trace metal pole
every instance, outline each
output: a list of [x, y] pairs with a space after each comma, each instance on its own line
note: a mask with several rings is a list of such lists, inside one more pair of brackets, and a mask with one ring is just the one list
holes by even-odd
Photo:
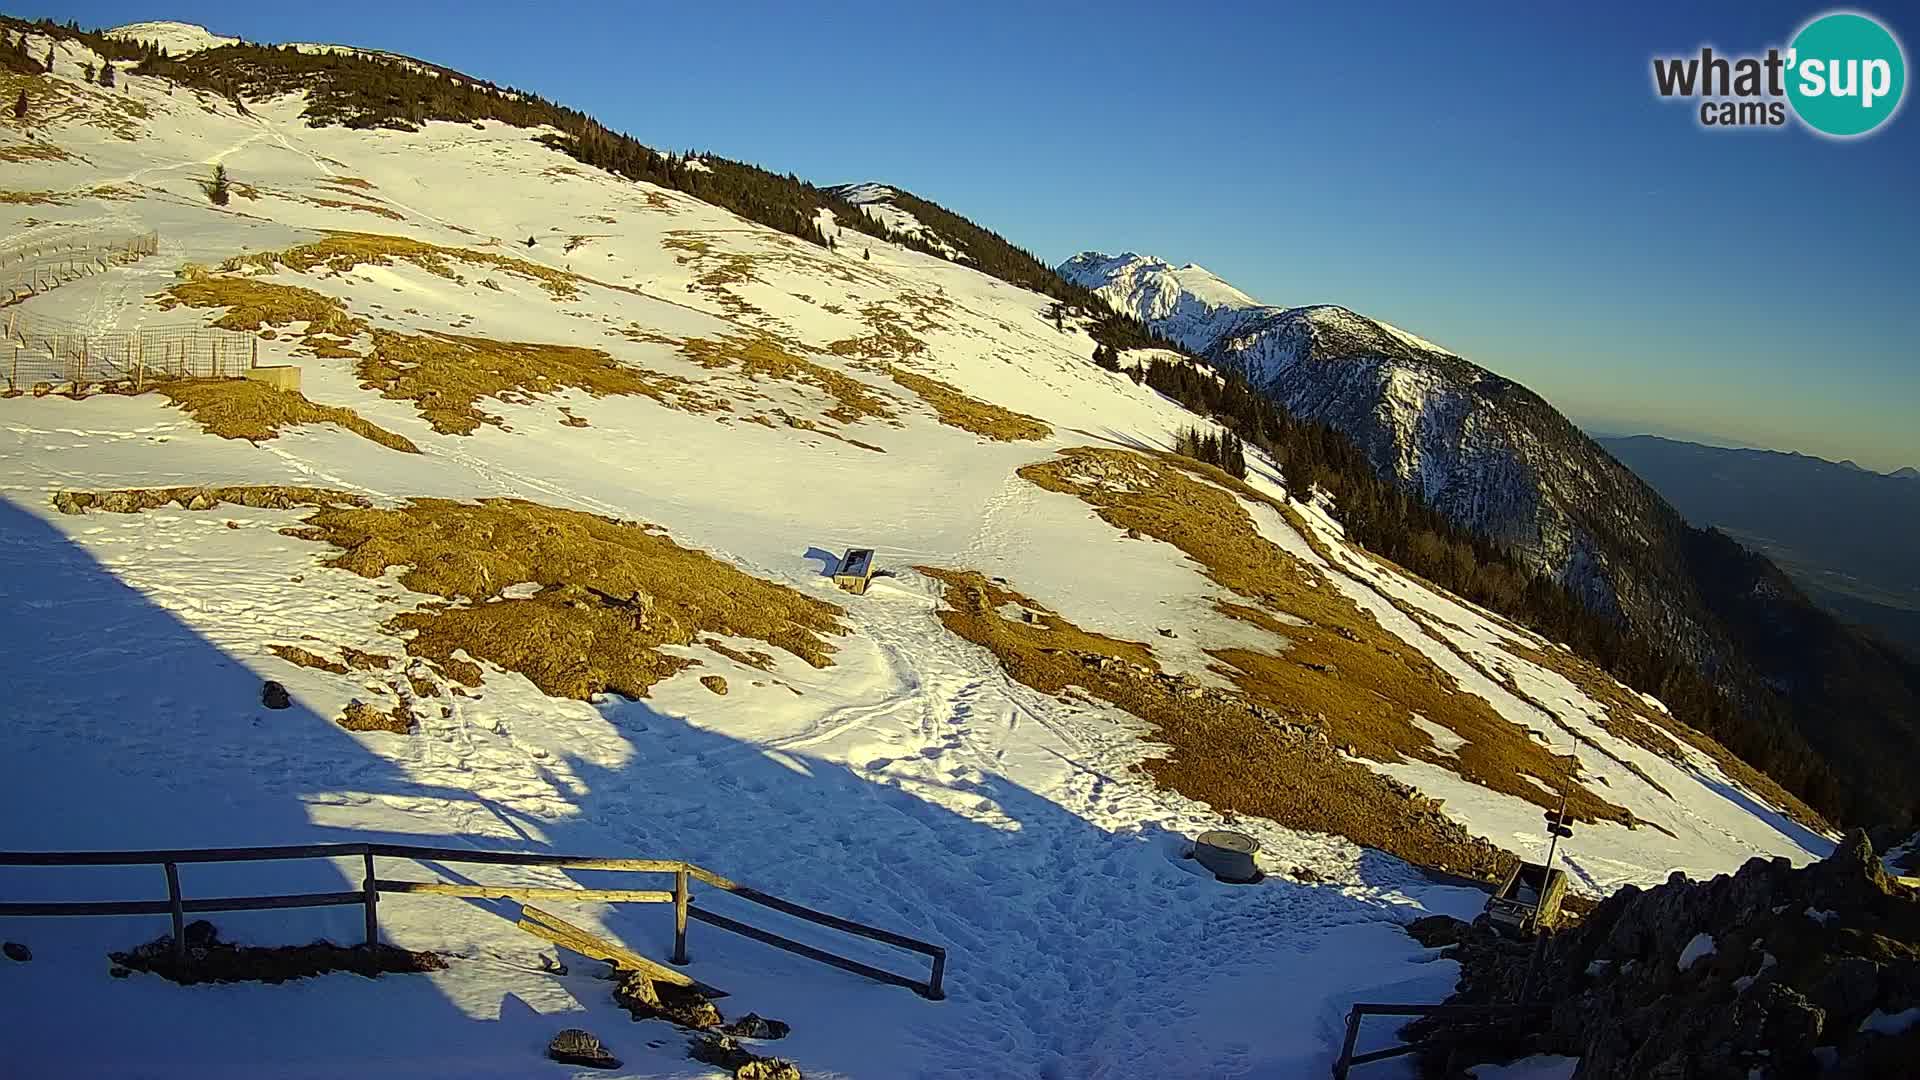
[[376, 910], [378, 899], [374, 866], [374, 857], [370, 851], [363, 854], [365, 874], [363, 881], [365, 916], [365, 940], [370, 966], [373, 962], [373, 954], [378, 942], [378, 930]]
[[184, 980], [187, 962], [186, 947], [184, 939], [184, 915], [181, 892], [176, 864], [167, 861], [164, 866], [168, 883], [173, 933], [173, 948], [176, 972]]

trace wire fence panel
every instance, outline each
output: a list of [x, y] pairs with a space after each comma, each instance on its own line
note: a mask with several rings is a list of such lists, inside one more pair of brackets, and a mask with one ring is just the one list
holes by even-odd
[[158, 251], [158, 232], [150, 232], [131, 236], [93, 236], [0, 250], [0, 305], [15, 303], [91, 274], [101, 273], [113, 266], [127, 264]]
[[10, 391], [43, 386], [50, 388], [63, 384], [75, 390], [92, 384], [131, 383], [136, 390], [155, 379], [193, 377], [206, 378], [239, 377], [258, 363], [258, 341], [250, 334], [197, 324], [144, 327], [134, 330], [99, 333], [84, 331], [54, 320], [32, 319], [13, 313], [0, 317], [0, 366]]

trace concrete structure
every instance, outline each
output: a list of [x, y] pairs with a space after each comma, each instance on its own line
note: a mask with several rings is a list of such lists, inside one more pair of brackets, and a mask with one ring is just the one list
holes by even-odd
[[244, 378], [265, 383], [279, 390], [298, 393], [301, 389], [301, 368], [297, 365], [266, 365], [247, 369], [244, 373]]

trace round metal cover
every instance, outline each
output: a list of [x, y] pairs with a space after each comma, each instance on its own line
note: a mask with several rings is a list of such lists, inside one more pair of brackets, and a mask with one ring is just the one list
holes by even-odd
[[1246, 834], [1224, 830], [1213, 830], [1201, 834], [1197, 840], [1198, 844], [1241, 854], [1254, 854], [1258, 849], [1258, 842]]

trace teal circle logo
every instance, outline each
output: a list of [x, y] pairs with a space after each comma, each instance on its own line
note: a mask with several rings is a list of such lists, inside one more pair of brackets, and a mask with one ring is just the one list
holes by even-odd
[[1806, 25], [1793, 40], [1789, 50], [1787, 95], [1796, 114], [1811, 128], [1828, 136], [1849, 137], [1867, 134], [1886, 122], [1899, 108], [1905, 89], [1905, 58], [1901, 46], [1888, 29], [1872, 17], [1850, 12], [1837, 12], [1818, 17]]

